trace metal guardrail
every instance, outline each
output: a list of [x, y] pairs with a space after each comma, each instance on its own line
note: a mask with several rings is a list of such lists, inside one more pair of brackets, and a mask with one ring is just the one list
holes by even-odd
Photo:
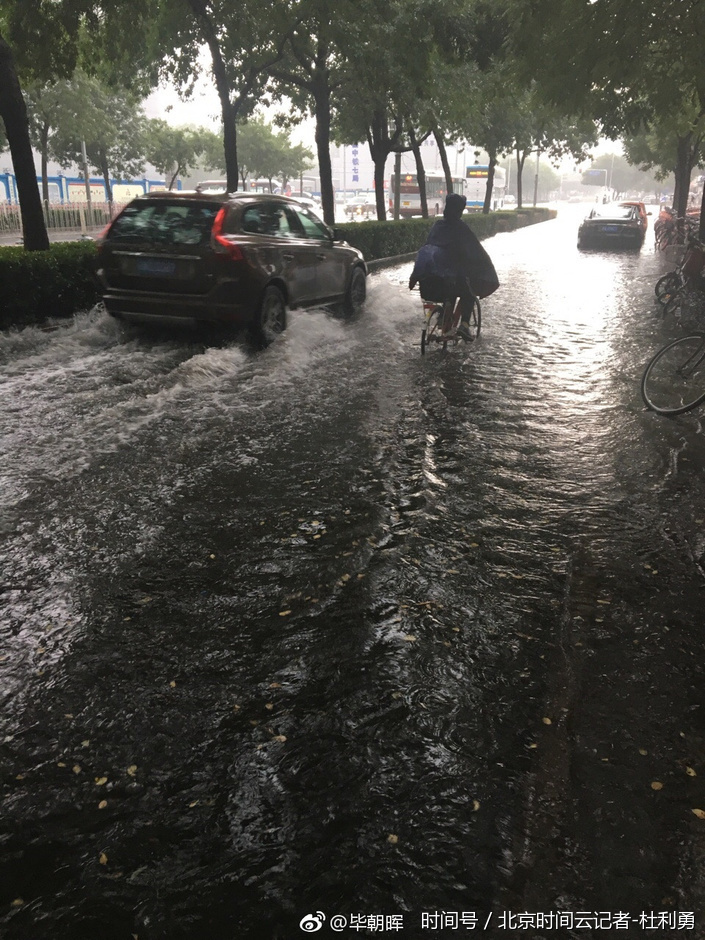
[[[105, 227], [111, 220], [111, 205], [106, 203], [93, 203], [90, 208], [85, 204], [78, 203], [44, 206], [44, 215], [47, 228], [50, 232], [63, 231], [79, 231], [83, 233]], [[0, 235], [22, 235], [22, 224], [19, 206], [11, 204], [0, 204]], [[112, 218], [121, 210], [123, 206], [113, 203], [112, 208]]]

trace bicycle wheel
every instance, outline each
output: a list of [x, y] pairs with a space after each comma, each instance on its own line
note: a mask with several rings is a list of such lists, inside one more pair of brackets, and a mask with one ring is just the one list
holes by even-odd
[[661, 306], [665, 306], [668, 302], [672, 294], [677, 291], [681, 284], [680, 278], [677, 272], [673, 271], [664, 275], [656, 282], [655, 289], [656, 300]]
[[645, 368], [641, 383], [641, 391], [644, 402], [652, 410], [663, 415], [678, 415], [693, 409], [705, 400], [705, 334], [697, 333], [676, 339], [658, 351]]
[[423, 328], [421, 336], [421, 356], [425, 355], [426, 350], [427, 346], [427, 330]]

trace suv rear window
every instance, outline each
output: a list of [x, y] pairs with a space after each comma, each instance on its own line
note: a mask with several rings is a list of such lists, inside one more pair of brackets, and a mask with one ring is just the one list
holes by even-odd
[[127, 206], [113, 224], [108, 235], [109, 241], [132, 242], [146, 242], [163, 245], [206, 245], [209, 241], [214, 220], [221, 206], [217, 204], [205, 202], [161, 202], [139, 201]]

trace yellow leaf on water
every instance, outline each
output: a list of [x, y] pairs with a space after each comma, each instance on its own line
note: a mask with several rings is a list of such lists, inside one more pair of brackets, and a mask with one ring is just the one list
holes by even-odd
[[388, 843], [394, 845], [398, 844], [399, 840], [398, 836], [394, 834], [389, 834], [387, 838]]
[[101, 865], [107, 865], [108, 859], [106, 854], [105, 853], [101, 853], [99, 857], [99, 861]]
[[701, 809], [695, 808], [691, 810], [694, 815], [695, 815], [700, 819], [705, 819], [705, 811]]
[[142, 598], [137, 602], [142, 605], [150, 603], [153, 599], [152, 597], [147, 596]]
[[82, 772], [82, 768], [79, 766], [81, 765], [75, 764], [72, 769], [75, 774], [79, 774]]
[[12, 901], [12, 905], [11, 906], [15, 907], [19, 907], [24, 905], [24, 903], [25, 903], [23, 899], [18, 897]]
[[134, 777], [137, 771], [137, 765], [132, 764], [134, 765], [130, 765], [127, 769], [127, 774], [133, 777]]
[[176, 683], [173, 679], [172, 681], [170, 681], [169, 685], [171, 688], [175, 688], [176, 687]]
[[98, 804], [98, 808], [101, 810], [105, 809], [108, 805], [107, 800], [103, 800]]
[[274, 682], [270, 683], [269, 687], [270, 689], [274, 689], [281, 688], [282, 687], [280, 683]]
[[662, 789], [663, 789], [663, 783], [658, 781], [653, 781], [650, 786], [653, 790], [658, 791]]
[[273, 710], [274, 706], [273, 703], [266, 703], [264, 707], [268, 710]]
[[404, 641], [412, 643], [417, 641], [417, 637], [412, 634], [408, 634], [404, 636]]
[[480, 809], [480, 803], [477, 799], [473, 800], [473, 811], [476, 812]]
[[550, 718], [546, 717], [544, 717], [543, 719], [542, 717], [542, 722], [547, 726], [552, 724], [552, 720]]
[[282, 617], [290, 615], [292, 613], [291, 609], [287, 609], [279, 612], [279, 616]]
[[273, 738], [274, 741], [281, 743], [285, 743], [287, 740], [286, 736], [281, 734], [279, 735], [275, 735]]
[[698, 776], [697, 775], [696, 771], [692, 768], [690, 767], [686, 767], [686, 774], [692, 777]]
[[646, 756], [648, 753], [649, 752], [645, 749], [641, 748], [639, 750], [639, 754], [643, 756]]
[[106, 776], [101, 776], [103, 777], [99, 777], [95, 778], [95, 781], [96, 785], [101, 786], [107, 783], [108, 779]]

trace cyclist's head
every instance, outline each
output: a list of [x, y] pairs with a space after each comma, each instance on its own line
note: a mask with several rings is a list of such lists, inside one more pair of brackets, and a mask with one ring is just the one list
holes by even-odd
[[444, 211], [443, 215], [446, 220], [456, 220], [460, 219], [465, 209], [467, 200], [465, 196], [455, 193], [451, 193], [446, 196]]

